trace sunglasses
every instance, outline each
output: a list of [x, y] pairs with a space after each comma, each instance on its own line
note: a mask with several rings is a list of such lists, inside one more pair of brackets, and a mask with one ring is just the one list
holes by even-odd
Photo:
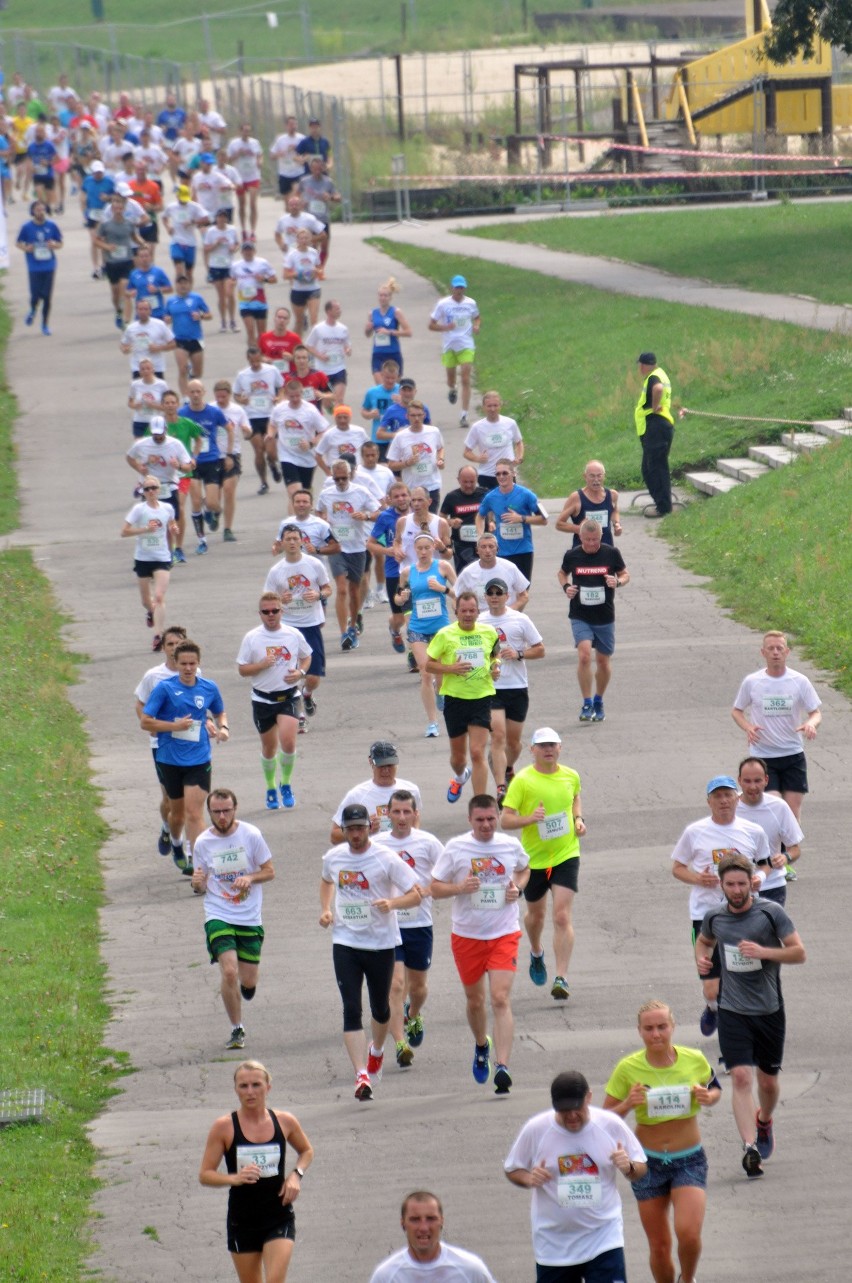
[[142, 487], [143, 493], [157, 491], [159, 490], [159, 486], [157, 485], [155, 486], [146, 486]]
[[502, 590], [498, 589], [492, 589], [490, 590], [486, 590], [486, 596], [501, 596], [505, 595]]
[[260, 613], [264, 615], [276, 615], [281, 613], [280, 608], [275, 608], [273, 609], [261, 609]]

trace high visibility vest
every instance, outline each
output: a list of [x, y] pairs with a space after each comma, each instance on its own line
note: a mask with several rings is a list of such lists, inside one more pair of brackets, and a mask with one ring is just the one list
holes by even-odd
[[[634, 417], [637, 433], [640, 437], [644, 435], [646, 428], [646, 419], [649, 414], [656, 413], [674, 426], [674, 421], [671, 411], [671, 384], [664, 370], [658, 366], [648, 374], [644, 381], [634, 413]], [[659, 409], [655, 411], [645, 406], [648, 399], [648, 382], [653, 377], [659, 378], [662, 388], [662, 397]]]

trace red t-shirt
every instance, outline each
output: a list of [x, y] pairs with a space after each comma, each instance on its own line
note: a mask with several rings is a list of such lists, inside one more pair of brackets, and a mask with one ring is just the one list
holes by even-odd
[[[283, 336], [279, 336], [273, 331], [269, 331], [260, 335], [258, 345], [264, 356], [274, 363], [282, 362], [291, 356], [293, 349], [301, 343], [300, 337], [291, 331], [286, 331]], [[288, 367], [292, 373], [292, 363]]]
[[304, 390], [305, 399], [313, 404], [318, 404], [317, 392], [325, 393], [330, 391], [330, 385], [325, 374], [317, 371], [311, 371], [303, 377], [296, 375]]

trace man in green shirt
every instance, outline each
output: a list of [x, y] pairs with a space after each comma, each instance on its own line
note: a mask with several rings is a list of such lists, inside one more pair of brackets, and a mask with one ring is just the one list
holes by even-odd
[[[180, 399], [175, 391], [166, 391], [162, 397], [163, 415], [166, 421], [168, 435], [178, 438], [193, 458], [197, 455], [204, 436], [203, 430], [192, 420], [183, 417], [178, 414]], [[189, 477], [182, 478], [178, 488], [179, 498], [179, 508], [177, 546], [173, 550], [173, 557], [175, 564], [185, 564], [186, 560], [182, 547], [185, 530], [187, 493], [189, 489]]]
[[[439, 629], [428, 645], [426, 671], [442, 678], [440, 693], [444, 702], [443, 712], [450, 744], [450, 763], [453, 774], [448, 788], [447, 799], [453, 804], [459, 799], [464, 785], [472, 774], [474, 795], [486, 793], [488, 777], [487, 748], [491, 725], [491, 699], [495, 690], [493, 677], [500, 673], [499, 649], [500, 645], [496, 628], [478, 621], [479, 605], [475, 592], [465, 590], [456, 599], [456, 622]], [[469, 746], [471, 765], [466, 764]]]
[[531, 741], [533, 763], [515, 775], [506, 793], [502, 816], [502, 828], [509, 831], [520, 830], [520, 841], [530, 860], [531, 875], [524, 892], [527, 905], [525, 924], [531, 947], [529, 974], [534, 984], [542, 986], [548, 981], [542, 945], [547, 891], [552, 892], [553, 941], [556, 973], [550, 993], [555, 1000], [566, 1000], [569, 994], [566, 978], [574, 942], [572, 914], [574, 897], [578, 889], [580, 838], [587, 831], [582, 816], [580, 777], [575, 771], [559, 764], [562, 739], [553, 728], [543, 727], [534, 731]]

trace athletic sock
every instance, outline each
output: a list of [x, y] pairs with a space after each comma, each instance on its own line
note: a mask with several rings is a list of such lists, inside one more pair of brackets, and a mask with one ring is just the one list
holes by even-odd
[[455, 782], [462, 784], [466, 782], [466, 778], [464, 772], [460, 773], [461, 774], [454, 773], [453, 778]]
[[712, 1000], [707, 1003], [708, 1008], [713, 1012], [718, 1012], [718, 1000]]
[[270, 759], [261, 756], [261, 763], [267, 789], [274, 789], [276, 785], [277, 756]]
[[203, 517], [201, 513], [192, 512], [191, 517], [194, 529], [199, 538], [204, 538], [204, 532]]
[[290, 783], [296, 759], [296, 753], [288, 754], [280, 750], [276, 758], [280, 769], [281, 785], [289, 785]]

